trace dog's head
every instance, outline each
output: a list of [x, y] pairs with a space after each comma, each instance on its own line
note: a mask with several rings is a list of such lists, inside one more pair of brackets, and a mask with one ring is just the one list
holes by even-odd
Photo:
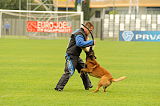
[[96, 59], [96, 57], [93, 49], [92, 48], [91, 46], [88, 52], [86, 52], [86, 59], [92, 59], [90, 60]]

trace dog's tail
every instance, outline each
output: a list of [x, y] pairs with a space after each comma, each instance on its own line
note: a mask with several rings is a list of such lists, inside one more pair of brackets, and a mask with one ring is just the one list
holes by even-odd
[[124, 76], [117, 79], [112, 78], [114, 79], [111, 79], [111, 81], [116, 82], [123, 80], [127, 78], [128, 77]]

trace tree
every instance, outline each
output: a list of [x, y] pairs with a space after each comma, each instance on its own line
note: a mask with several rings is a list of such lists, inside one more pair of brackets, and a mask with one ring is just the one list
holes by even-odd
[[84, 13], [84, 20], [89, 20], [91, 15], [90, 14], [90, 0], [84, 0], [82, 3], [82, 10]]
[[[0, 3], [0, 8], [3, 9], [15, 10], [19, 10], [19, 0], [1, 0]], [[27, 8], [27, 0], [21, 0], [21, 8], [22, 10], [26, 10]]]
[[77, 10], [77, 6], [79, 2], [80, 4], [82, 1], [82, 10], [84, 13], [84, 20], [89, 20], [91, 15], [90, 14], [90, 0], [81, 0], [83, 1], [79, 0], [75, 0], [75, 10]]

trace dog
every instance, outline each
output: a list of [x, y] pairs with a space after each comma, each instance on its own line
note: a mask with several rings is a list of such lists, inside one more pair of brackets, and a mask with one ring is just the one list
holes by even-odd
[[117, 82], [123, 80], [127, 78], [126, 76], [121, 77], [117, 79], [114, 79], [109, 71], [108, 71], [104, 68], [100, 66], [96, 60], [96, 57], [92, 48], [91, 46], [88, 52], [86, 52], [86, 64], [85, 62], [86, 67], [82, 69], [81, 70], [81, 71], [89, 73], [89, 75], [94, 76], [92, 77], [100, 78], [100, 80], [98, 84], [98, 86], [95, 91], [92, 92], [96, 92], [99, 91], [100, 87], [104, 86], [103, 87], [105, 93], [106, 92], [106, 88], [111, 85], [112, 82]]

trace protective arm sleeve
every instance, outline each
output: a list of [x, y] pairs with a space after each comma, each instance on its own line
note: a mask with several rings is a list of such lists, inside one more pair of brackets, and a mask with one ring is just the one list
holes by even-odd
[[93, 40], [89, 40], [85, 41], [83, 36], [81, 35], [77, 35], [75, 39], [76, 41], [76, 45], [80, 47], [84, 47], [82, 48], [86, 47], [94, 45], [93, 44]]

